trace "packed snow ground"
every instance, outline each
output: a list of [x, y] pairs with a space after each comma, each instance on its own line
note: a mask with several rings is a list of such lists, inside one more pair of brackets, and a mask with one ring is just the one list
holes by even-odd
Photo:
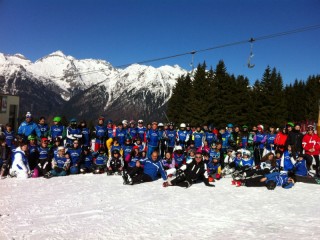
[[265, 188], [232, 187], [230, 178], [225, 178], [216, 183], [216, 188], [210, 188], [201, 183], [194, 185], [188, 189], [177, 187], [162, 188], [162, 180], [133, 186], [122, 185], [122, 178], [118, 176], [95, 175], [89, 174], [46, 179], [42, 178], [25, 180], [7, 179], [0, 181], [0, 239], [174, 239], [320, 239], [320, 209], [319, 198], [320, 186], [298, 183], [294, 188], [287, 190], [278, 187], [273, 191], [269, 191]]

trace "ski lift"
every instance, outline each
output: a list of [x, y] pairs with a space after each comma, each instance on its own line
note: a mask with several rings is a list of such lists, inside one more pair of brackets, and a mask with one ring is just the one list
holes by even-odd
[[249, 40], [250, 44], [250, 54], [248, 59], [248, 63], [247, 64], [248, 68], [252, 68], [256, 65], [254, 64], [252, 64], [251, 61], [254, 56], [253, 51], [253, 42], [256, 41], [252, 38]]
[[192, 55], [192, 60], [190, 64], [190, 65], [192, 69], [191, 74], [193, 74], [194, 68], [194, 55], [196, 52], [197, 51], [193, 51], [189, 53]]

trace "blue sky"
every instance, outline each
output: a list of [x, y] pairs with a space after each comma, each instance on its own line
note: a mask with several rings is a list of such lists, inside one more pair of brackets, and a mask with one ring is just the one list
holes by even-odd
[[[207, 48], [257, 37], [290, 30], [312, 25], [320, 24], [320, 0], [271, 0], [267, 1], [257, 0], [161, 0], [157, 1], [147, 0], [34, 0], [0, 0], [0, 52], [8, 54], [20, 53], [34, 61], [57, 50], [61, 50], [67, 55], [71, 55], [77, 58], [95, 58], [107, 60], [115, 66]], [[255, 42], [253, 46], [254, 57], [252, 61], [256, 65], [252, 70], [246, 67], [247, 61], [250, 51], [250, 43], [195, 54], [195, 64], [205, 61], [214, 68], [220, 59], [224, 60], [228, 71], [237, 75], [241, 74], [247, 76], [252, 84], [256, 79], [260, 79], [267, 65], [277, 68], [281, 73], [285, 83], [292, 83], [296, 78], [304, 80], [311, 74], [320, 74], [320, 29], [306, 32]], [[172, 65], [177, 64], [186, 69], [190, 69], [191, 55], [155, 62], [149, 64], [156, 67], [167, 64]]]

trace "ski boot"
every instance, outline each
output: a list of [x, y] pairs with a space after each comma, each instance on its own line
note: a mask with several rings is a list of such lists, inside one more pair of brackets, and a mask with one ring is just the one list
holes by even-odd
[[110, 176], [114, 174], [111, 170], [109, 170], [106, 172], [108, 176]]
[[123, 182], [124, 185], [132, 185], [133, 183], [131, 178], [129, 174], [125, 171], [122, 172], [122, 177], [124, 181]]
[[52, 177], [53, 177], [53, 176], [50, 171], [48, 172], [44, 175], [44, 178], [48, 179]]

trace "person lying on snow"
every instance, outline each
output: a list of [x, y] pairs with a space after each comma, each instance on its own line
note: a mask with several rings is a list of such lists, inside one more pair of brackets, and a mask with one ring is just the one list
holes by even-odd
[[172, 180], [163, 183], [164, 188], [165, 187], [172, 186], [178, 186], [187, 188], [191, 186], [192, 184], [202, 180], [205, 184], [205, 185], [210, 187], [214, 187], [213, 183], [209, 181], [208, 176], [207, 167], [206, 163], [204, 163], [202, 154], [201, 152], [197, 152], [195, 156], [195, 159], [190, 163], [181, 167], [177, 172], [177, 177]]
[[241, 182], [240, 186], [255, 187], [267, 187], [268, 190], [273, 190], [277, 187], [275, 186], [280, 186], [283, 188], [288, 189], [293, 187], [295, 182], [296, 182], [295, 179], [294, 175], [289, 173], [289, 174], [285, 172], [274, 172], [267, 174], [263, 177], [248, 178], [239, 181]]
[[[161, 175], [164, 181], [167, 181], [167, 175], [165, 170], [164, 169], [162, 162], [159, 158], [159, 154], [157, 151], [153, 151], [151, 155], [151, 159], [142, 160], [142, 159], [136, 162], [136, 167], [132, 169], [129, 174], [126, 170], [123, 171], [122, 176], [124, 181], [123, 184], [126, 185], [130, 185], [137, 184], [145, 182], [150, 182], [158, 179], [158, 175]], [[143, 165], [143, 169], [142, 171], [142, 167]]]

